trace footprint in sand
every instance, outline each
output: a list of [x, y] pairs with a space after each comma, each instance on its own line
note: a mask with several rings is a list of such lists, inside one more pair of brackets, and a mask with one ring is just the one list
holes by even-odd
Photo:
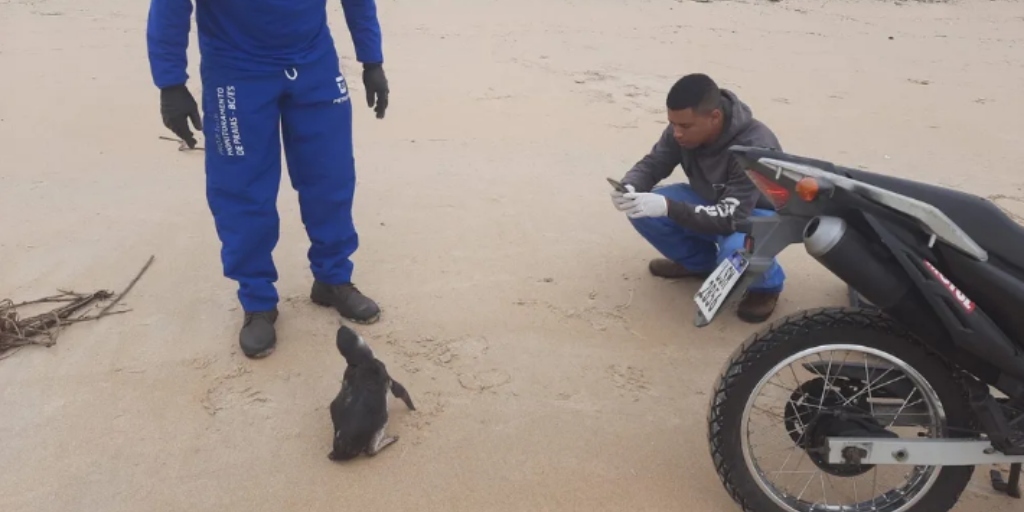
[[[446, 411], [447, 402], [439, 392], [427, 391], [420, 394], [414, 395], [413, 399], [417, 407], [417, 411], [404, 411], [400, 421], [403, 429], [407, 428], [415, 432], [410, 439], [412, 445], [419, 445], [427, 436], [427, 430], [436, 418]], [[395, 422], [399, 421], [395, 414]]]
[[491, 369], [482, 371], [470, 373], [463, 373], [458, 376], [458, 381], [463, 388], [471, 391], [482, 392], [508, 384], [512, 379], [510, 374], [500, 369]]
[[395, 348], [401, 360], [400, 364], [403, 370], [409, 373], [417, 373], [424, 370], [426, 365], [448, 369], [459, 373], [455, 369], [468, 365], [473, 365], [489, 351], [489, 342], [485, 337], [467, 336], [450, 339], [436, 339], [432, 337], [423, 337], [411, 340], [404, 340], [391, 333], [386, 336], [386, 343]]
[[621, 393], [632, 396], [633, 401], [638, 401], [641, 394], [649, 394], [650, 388], [649, 382], [646, 379], [643, 370], [632, 366], [615, 364], [608, 367], [606, 371], [615, 386]]
[[[590, 305], [580, 308], [566, 308], [547, 301], [520, 299], [512, 303], [518, 306], [545, 309], [549, 312], [567, 319], [579, 320], [586, 323], [595, 331], [604, 332], [612, 328], [621, 329], [638, 338], [643, 339], [641, 335], [631, 328], [628, 319], [624, 313], [631, 305], [633, 297], [633, 292], [631, 288], [628, 300], [623, 304], [616, 305], [609, 308]], [[589, 300], [593, 301], [593, 294]]]
[[237, 364], [233, 369], [214, 378], [200, 399], [202, 405], [210, 415], [214, 416], [223, 411], [238, 408], [249, 409], [255, 407], [267, 406], [271, 401], [264, 393], [253, 385], [250, 368], [242, 364]]
[[601, 71], [590, 70], [582, 73], [582, 76], [574, 79], [575, 83], [580, 84], [584, 84], [594, 82], [602, 82], [613, 78], [615, 78]]

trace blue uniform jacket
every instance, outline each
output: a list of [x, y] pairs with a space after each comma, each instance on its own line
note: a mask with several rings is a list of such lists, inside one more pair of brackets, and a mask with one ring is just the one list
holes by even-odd
[[[195, 8], [199, 46], [204, 64], [244, 71], [279, 70], [313, 61], [336, 49], [327, 24], [326, 0], [196, 0]], [[193, 0], [151, 0], [147, 28], [148, 53], [153, 81], [160, 88], [184, 83], [188, 80], [186, 50], [188, 46]], [[379, 63], [383, 62], [381, 34], [374, 0], [341, 0], [347, 25], [351, 32], [358, 62]]]

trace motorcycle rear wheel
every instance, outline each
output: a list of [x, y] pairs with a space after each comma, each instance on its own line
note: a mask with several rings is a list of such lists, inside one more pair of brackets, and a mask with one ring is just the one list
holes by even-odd
[[[915, 493], [889, 505], [862, 502], [824, 507], [800, 500], [765, 483], [766, 472], [751, 462], [747, 421], [752, 401], [772, 371], [797, 355], [828, 346], [862, 347], [864, 351], [889, 357], [909, 368], [908, 372], [926, 383], [926, 387], [941, 414], [939, 429], [941, 437], [960, 437], [971, 431], [973, 415], [964, 388], [956, 378], [956, 372], [942, 359], [930, 351], [899, 325], [880, 311], [846, 307], [808, 310], [784, 318], [753, 335], [736, 349], [725, 365], [712, 393], [708, 415], [708, 436], [710, 452], [716, 470], [727, 492], [744, 512], [803, 512], [823, 510], [847, 511], [874, 510], [881, 512], [944, 512], [953, 508], [972, 477], [974, 466], [946, 466], [921, 469], [929, 477]], [[823, 493], [826, 479], [839, 478], [833, 473], [820, 478]], [[808, 452], [796, 449], [802, 458]]]

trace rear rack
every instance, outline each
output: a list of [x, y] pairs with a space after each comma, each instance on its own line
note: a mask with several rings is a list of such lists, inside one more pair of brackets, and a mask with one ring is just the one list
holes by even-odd
[[933, 205], [872, 185], [836, 174], [827, 172], [814, 166], [767, 157], [759, 157], [756, 162], [775, 171], [777, 180], [783, 175], [796, 182], [805, 177], [810, 177], [828, 182], [835, 186], [859, 195], [903, 213], [919, 222], [922, 228], [930, 232], [931, 237], [928, 246], [932, 247], [938, 238], [980, 261], [986, 261], [988, 257], [987, 252], [943, 212]]

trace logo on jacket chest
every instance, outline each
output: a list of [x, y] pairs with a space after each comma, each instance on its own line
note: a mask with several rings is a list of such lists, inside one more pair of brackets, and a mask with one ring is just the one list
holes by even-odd
[[715, 204], [706, 206], [700, 205], [695, 207], [695, 213], [704, 213], [712, 217], [728, 217], [734, 215], [735, 212], [740, 204], [738, 199], [731, 197], [725, 197]]

